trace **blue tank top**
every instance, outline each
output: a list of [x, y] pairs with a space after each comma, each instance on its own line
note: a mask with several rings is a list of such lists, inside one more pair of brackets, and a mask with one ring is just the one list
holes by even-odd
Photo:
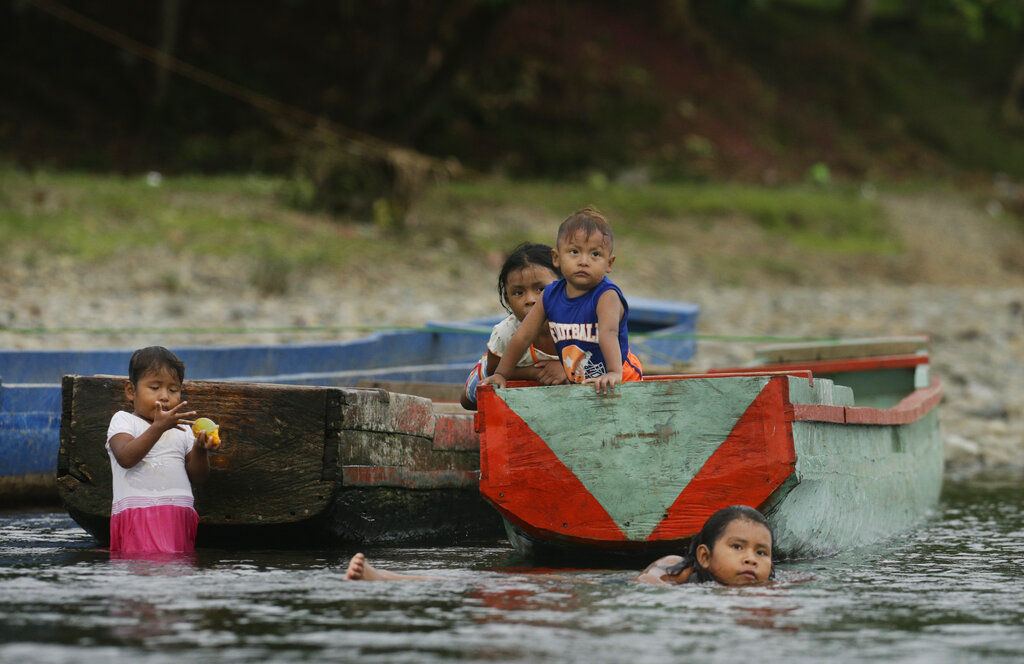
[[619, 288], [605, 276], [596, 287], [577, 297], [568, 297], [566, 293], [566, 280], [562, 279], [548, 285], [543, 294], [543, 303], [551, 334], [569, 379], [573, 382], [579, 383], [586, 379], [600, 376], [607, 373], [607, 364], [600, 348], [598, 337], [598, 320], [596, 308], [599, 299], [604, 292], [614, 289], [623, 304], [624, 312], [618, 328], [618, 340], [622, 361], [626, 362], [629, 355], [627, 326], [628, 314], [628, 305]]

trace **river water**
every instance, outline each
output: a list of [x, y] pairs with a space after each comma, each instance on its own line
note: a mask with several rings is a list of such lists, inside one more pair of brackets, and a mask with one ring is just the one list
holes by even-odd
[[525, 567], [500, 540], [469, 547], [369, 550], [367, 555], [380, 568], [443, 577], [432, 581], [352, 582], [342, 578], [350, 552], [201, 550], [194, 558], [163, 560], [114, 560], [62, 512], [0, 512], [0, 662], [389, 662], [567, 662], [644, 664], [699, 658], [704, 662], [763, 661], [812, 662], [1024, 662], [1024, 482], [1015, 481], [948, 483], [936, 513], [913, 532], [833, 558], [780, 563], [779, 582], [770, 587], [736, 589], [707, 586], [662, 588], [631, 583], [634, 572], [622, 570], [541, 570]]

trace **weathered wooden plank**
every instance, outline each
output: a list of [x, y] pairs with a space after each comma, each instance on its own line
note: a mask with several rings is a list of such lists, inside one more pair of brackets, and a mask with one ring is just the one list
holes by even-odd
[[[194, 488], [197, 508], [203, 525], [252, 525], [297, 522], [319, 514], [331, 504], [335, 484], [324, 479], [327, 396], [334, 388], [312, 388], [266, 385], [255, 388], [250, 384], [186, 381], [184, 394], [191, 407], [219, 423], [222, 435], [222, 446], [210, 454], [211, 475], [205, 484]], [[76, 514], [109, 517], [111, 494], [110, 464], [104, 445], [110, 418], [117, 410], [130, 408], [123, 395], [126, 378], [107, 376], [86, 377], [74, 376], [63, 383], [72, 396], [63, 416], [69, 422], [62, 437], [58, 483], [62, 499]]]
[[434, 449], [470, 452], [477, 456], [479, 451], [479, 436], [474, 427], [475, 414], [468, 414], [449, 415], [437, 414], [435, 422], [435, 431], [433, 445]]
[[376, 389], [342, 389], [342, 407], [345, 429], [400, 433], [432, 438], [434, 434], [435, 419], [432, 402], [428, 399], [410, 395], [398, 394]]
[[840, 406], [805, 404], [794, 404], [794, 420], [802, 420], [841, 423], [846, 423], [846, 407]]
[[928, 351], [929, 340], [926, 335], [902, 337], [870, 338], [837, 341], [830, 343], [791, 343], [766, 345], [755, 348], [755, 357], [759, 364], [768, 364], [802, 362], [900, 355], [912, 355]]
[[749, 372], [754, 370], [771, 371], [793, 371], [797, 370], [808, 371], [815, 375], [884, 370], [915, 367], [930, 364], [928, 355], [919, 355], [894, 355], [878, 357], [812, 360], [799, 360], [778, 364], [757, 365], [756, 368], [721, 368], [711, 369], [710, 373], [720, 375], [743, 371]]
[[69, 509], [95, 517], [109, 517], [112, 492], [109, 461], [104, 446], [110, 419], [118, 410], [131, 408], [124, 397], [124, 379], [111, 376], [88, 377], [66, 376], [62, 381], [63, 405], [60, 451], [58, 455], [57, 482], [59, 494]]
[[342, 467], [343, 482], [345, 487], [397, 487], [421, 490], [430, 490], [447, 488], [476, 489], [480, 473], [475, 469], [440, 469], [428, 470], [397, 466], [367, 466], [347, 465]]
[[477, 491], [460, 488], [439, 488], [428, 491], [386, 486], [355, 486], [340, 488], [336, 503], [336, 508], [329, 534], [330, 540], [359, 545], [425, 544], [440, 543], [447, 545], [461, 541], [500, 537], [504, 532], [502, 521], [497, 512], [481, 498]]
[[[221, 427], [222, 446], [211, 454], [211, 475], [205, 484], [194, 488], [200, 519], [199, 544], [285, 546], [301, 543], [423, 543], [472, 536], [498, 536], [502, 531], [500, 519], [478, 494], [479, 448], [472, 415], [452, 405], [436, 407], [429, 399], [368, 389], [187, 381], [184, 396], [201, 415], [212, 417]], [[124, 399], [125, 378], [115, 376], [69, 377], [65, 380], [63, 434], [60, 455], [60, 491], [70, 515], [101, 541], [107, 541], [111, 494], [109, 461], [103, 445], [110, 417], [119, 409], [131, 407]]]
[[463, 388], [462, 384], [418, 381], [401, 381], [364, 379], [356, 382], [356, 387], [382, 389], [389, 392], [411, 395], [430, 399], [436, 402], [459, 402]]
[[335, 388], [309, 388], [264, 385], [255, 390], [252, 385], [188, 381], [185, 387], [186, 397], [199, 413], [215, 414], [214, 419], [221, 425], [222, 446], [210, 455], [211, 475], [207, 482], [195, 489], [196, 507], [206, 524], [267, 524], [296, 522], [318, 515], [330, 506], [334, 495], [335, 484], [324, 479], [328, 429], [328, 397], [337, 394]]
[[341, 433], [341, 441], [338, 459], [342, 466], [399, 467], [403, 467], [413, 470], [457, 469], [474, 471], [478, 469], [478, 452], [474, 450], [448, 450], [435, 448], [433, 439], [401, 434], [346, 430]]

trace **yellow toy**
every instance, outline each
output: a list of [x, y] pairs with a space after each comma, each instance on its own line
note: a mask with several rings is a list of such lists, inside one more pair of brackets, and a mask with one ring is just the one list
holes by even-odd
[[212, 450], [220, 446], [219, 430], [219, 426], [209, 418], [203, 417], [197, 419], [192, 427], [193, 433], [197, 435], [203, 431], [207, 432], [209, 446]]

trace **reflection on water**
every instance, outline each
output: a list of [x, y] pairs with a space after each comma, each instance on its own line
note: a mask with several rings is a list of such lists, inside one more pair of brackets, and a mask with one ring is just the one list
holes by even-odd
[[342, 578], [350, 551], [268, 552], [205, 550], [174, 560], [114, 560], [62, 513], [0, 513], [0, 661], [45, 662], [137, 661], [146, 663], [219, 661], [394, 662], [662, 662], [697, 656], [703, 661], [795, 661], [1018, 662], [1024, 660], [1024, 489], [1019, 482], [1002, 486], [948, 485], [938, 514], [920, 528], [888, 542], [827, 559], [783, 564], [778, 585], [740, 589], [713, 587], [659, 588], [631, 583], [632, 571], [531, 571], [521, 565], [502, 541], [474, 547], [371, 550], [370, 560], [384, 568], [442, 577], [438, 581], [348, 582]]

